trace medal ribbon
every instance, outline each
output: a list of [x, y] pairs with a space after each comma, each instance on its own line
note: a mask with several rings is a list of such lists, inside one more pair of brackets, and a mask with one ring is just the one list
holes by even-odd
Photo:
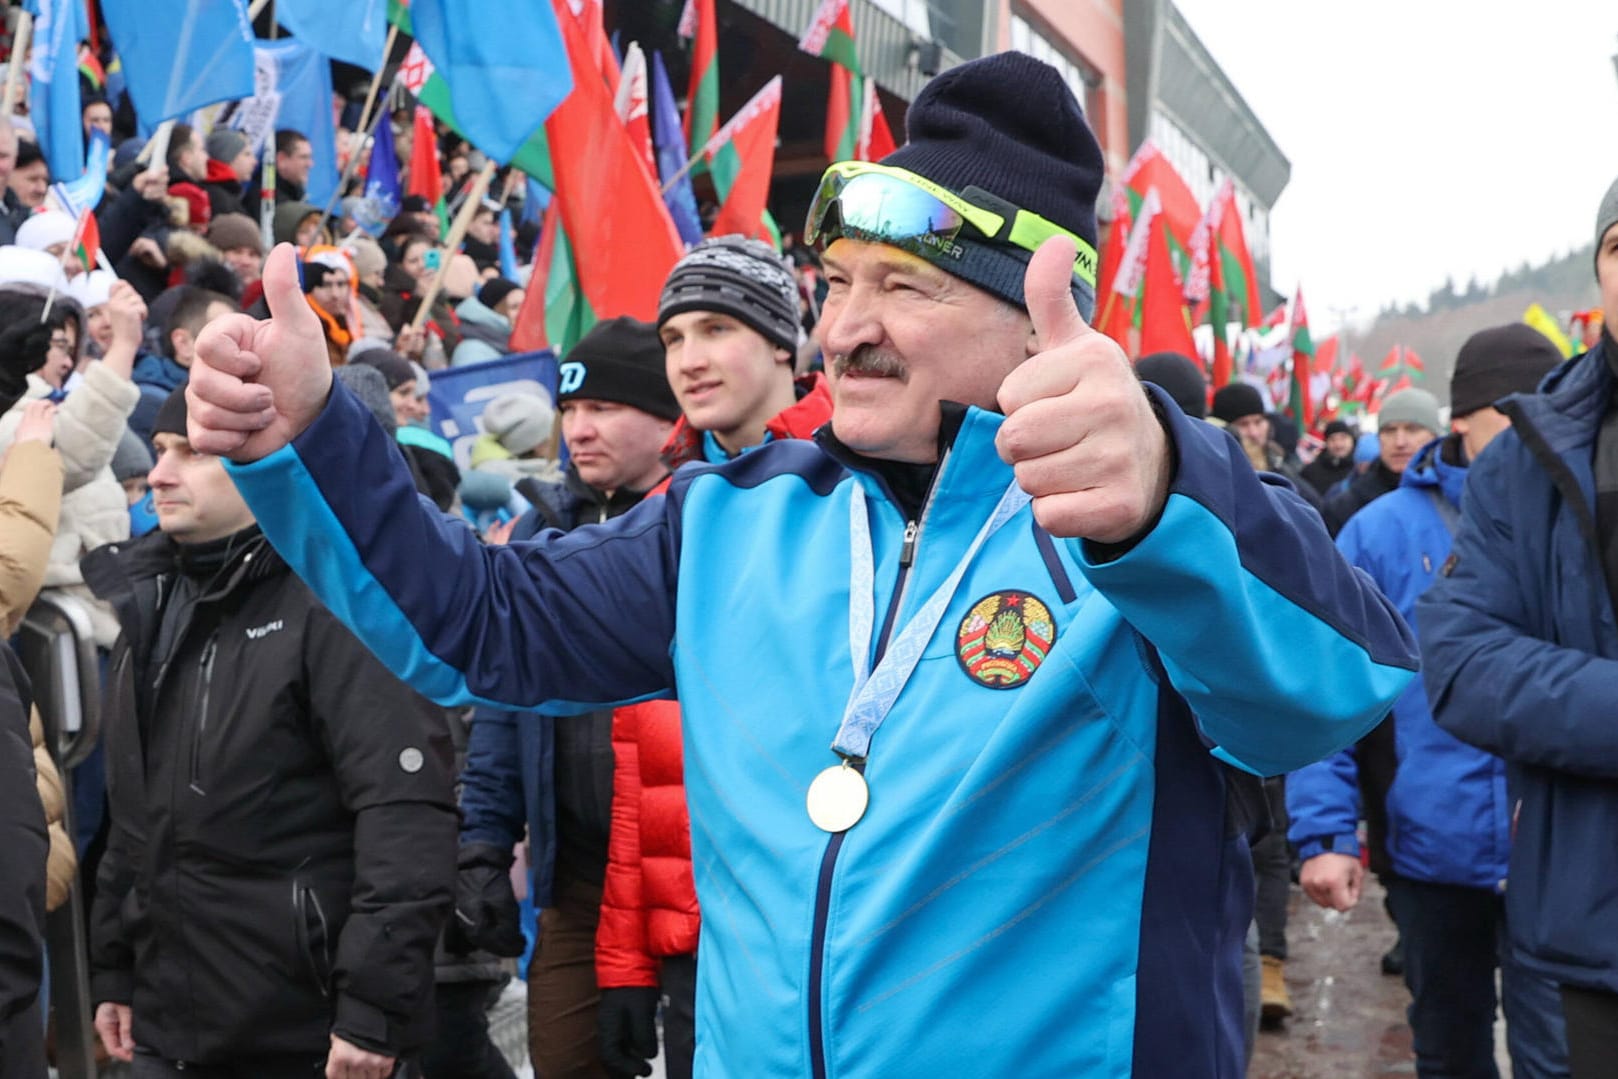
[[875, 616], [875, 559], [864, 492], [856, 484], [850, 503], [851, 566], [850, 643], [855, 671], [854, 686], [832, 748], [844, 757], [865, 758], [874, 735], [908, 681], [969, 566], [988, 539], [1032, 500], [1014, 481], [1008, 485], [997, 506], [946, 580], [895, 636], [874, 672], [869, 667]]

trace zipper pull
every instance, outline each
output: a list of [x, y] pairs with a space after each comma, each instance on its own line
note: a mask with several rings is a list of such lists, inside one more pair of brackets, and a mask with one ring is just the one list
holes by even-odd
[[903, 543], [899, 563], [901, 567], [909, 567], [913, 561], [919, 524], [916, 520], [911, 520], [907, 524], [903, 537]]

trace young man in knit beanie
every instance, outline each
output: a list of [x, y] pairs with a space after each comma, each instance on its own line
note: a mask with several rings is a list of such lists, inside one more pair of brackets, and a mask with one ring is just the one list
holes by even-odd
[[[1358, 903], [1364, 875], [1356, 829], [1362, 810], [1369, 823], [1369, 863], [1386, 887], [1388, 907], [1400, 930], [1418, 1072], [1423, 1075], [1472, 1076], [1495, 1073], [1496, 968], [1515, 1077], [1549, 1079], [1567, 1075], [1560, 1000], [1555, 983], [1502, 948], [1508, 921], [1501, 885], [1508, 880], [1513, 811], [1504, 761], [1439, 731], [1420, 680], [1410, 683], [1385, 722], [1354, 747], [1287, 777], [1289, 835], [1303, 859], [1299, 883], [1319, 906], [1346, 912]], [[1468, 339], [1457, 355], [1450, 386], [1453, 431], [1426, 443], [1402, 471], [1399, 487], [1356, 512], [1335, 539], [1346, 559], [1367, 572], [1413, 626], [1416, 601], [1437, 579], [1451, 550], [1470, 464], [1511, 422], [1493, 403], [1515, 393], [1529, 393], [1562, 358], [1550, 340], [1523, 323], [1482, 330]]]
[[1618, 605], [1618, 415], [1612, 408], [1618, 377], [1618, 348], [1610, 331], [1618, 316], [1618, 185], [1616, 180], [1598, 205], [1595, 234], [1595, 271], [1607, 328], [1598, 345], [1549, 374], [1533, 394], [1516, 394], [1494, 404], [1511, 423], [1469, 469], [1460, 533], [1436, 583], [1417, 605], [1427, 690], [1439, 726], [1460, 739], [1503, 758], [1513, 780], [1513, 840], [1505, 899], [1513, 953], [1524, 965], [1560, 984], [1573, 1079], [1610, 1075], [1618, 1048], [1618, 861], [1611, 857], [1614, 822], [1618, 820], [1618, 739], [1613, 738], [1612, 703], [1618, 695], [1618, 635], [1613, 614]]
[[696, 1076], [959, 1075], [1210, 1076], [1241, 1072], [1241, 954], [1254, 888], [1242, 813], [1227, 811], [1244, 775], [1285, 773], [1353, 741], [1384, 714], [1417, 667], [1404, 625], [1371, 584], [1340, 559], [1314, 513], [1292, 493], [1263, 483], [1223, 432], [1186, 417], [1165, 393], [1140, 383], [1119, 347], [1091, 329], [1101, 150], [1060, 72], [1015, 51], [969, 62], [933, 78], [907, 111], [908, 142], [880, 163], [838, 163], [822, 178], [805, 233], [822, 248], [829, 290], [819, 328], [832, 379], [833, 420], [811, 440], [775, 440], [723, 464], [681, 468], [667, 491], [605, 525], [490, 552], [420, 507], [388, 446], [320, 360], [319, 327], [295, 295], [290, 250], [276, 250], [265, 272], [272, 321], [234, 320], [213, 335], [207, 376], [193, 376], [195, 436], [235, 461], [233, 473], [274, 540], [365, 639], [438, 699], [499, 701], [555, 714], [679, 695], [693, 877], [702, 911]]

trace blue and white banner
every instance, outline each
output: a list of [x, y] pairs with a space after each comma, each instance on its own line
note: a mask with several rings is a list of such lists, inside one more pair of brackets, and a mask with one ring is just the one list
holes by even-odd
[[431, 372], [428, 397], [434, 430], [452, 444], [456, 465], [463, 470], [470, 468], [471, 445], [482, 432], [479, 420], [488, 401], [507, 393], [522, 392], [539, 394], [554, 406], [557, 397], [558, 360], [550, 349], [511, 355], [485, 362]]

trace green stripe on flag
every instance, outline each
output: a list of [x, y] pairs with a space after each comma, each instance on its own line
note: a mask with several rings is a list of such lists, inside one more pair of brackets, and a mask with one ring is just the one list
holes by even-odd
[[[519, 149], [511, 164], [534, 179], [549, 191], [554, 191], [555, 183], [545, 126], [541, 124]], [[447, 82], [435, 71], [421, 88], [418, 101], [464, 139], [464, 131], [454, 112]]]
[[862, 74], [854, 40], [849, 33], [839, 27], [832, 27], [820, 54], [822, 58], [842, 65], [857, 74]]
[[719, 97], [717, 65], [710, 63], [703, 73], [696, 93], [688, 105], [690, 112], [691, 144], [687, 153], [692, 156], [700, 155], [703, 149], [718, 127]]

